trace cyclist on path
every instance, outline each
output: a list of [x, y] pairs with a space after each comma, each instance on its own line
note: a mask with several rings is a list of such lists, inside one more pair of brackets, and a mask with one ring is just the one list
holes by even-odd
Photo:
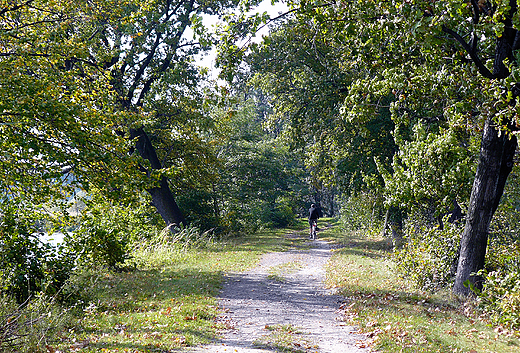
[[316, 232], [317, 226], [317, 221], [320, 217], [320, 215], [319, 208], [313, 203], [312, 205], [311, 203], [311, 207], [309, 210], [309, 215], [310, 235], [310, 239], [315, 239]]

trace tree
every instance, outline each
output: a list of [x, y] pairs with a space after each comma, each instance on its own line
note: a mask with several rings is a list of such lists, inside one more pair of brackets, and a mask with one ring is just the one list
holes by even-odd
[[[5, 191], [19, 184], [19, 190], [37, 186], [37, 192], [27, 194], [39, 195], [43, 189], [37, 179], [49, 183], [63, 180], [63, 169], [75, 177], [67, 179], [86, 189], [91, 184], [102, 186], [108, 192], [130, 195], [137, 190], [147, 189], [155, 206], [167, 225], [186, 223], [170, 189], [180, 189], [196, 177], [203, 178], [207, 173], [203, 168], [211, 158], [208, 143], [201, 138], [201, 133], [211, 122], [202, 114], [203, 93], [200, 86], [203, 74], [193, 63], [193, 56], [208, 48], [211, 39], [202, 23], [202, 14], [221, 14], [238, 2], [231, 0], [205, 2], [160, 0], [139, 1], [127, 0], [92, 1], [78, 5], [72, 2], [50, 2], [34, 1], [12, 2], [0, 9], [3, 18], [1, 35], [6, 52], [2, 53], [0, 65], [7, 74], [2, 77], [2, 127], [5, 131], [3, 143], [7, 152], [3, 161], [18, 160], [20, 166], [13, 171], [6, 168]], [[32, 181], [21, 185], [28, 175]], [[56, 182], [58, 193], [63, 186]], [[189, 35], [189, 28], [194, 32], [193, 39]]]
[[219, 176], [214, 182], [211, 192], [214, 196], [216, 208], [221, 225], [231, 230], [236, 230], [246, 227], [253, 228], [286, 226], [292, 222], [302, 201], [306, 189], [304, 169], [298, 154], [289, 152], [286, 147], [275, 139], [274, 135], [264, 128], [265, 118], [262, 112], [263, 106], [257, 94], [248, 93], [248, 100], [244, 101], [239, 99], [213, 111], [213, 114], [220, 116], [218, 130], [221, 142], [214, 147], [221, 163], [217, 171]]
[[[400, 48], [391, 52], [395, 54], [407, 54], [402, 63], [408, 62], [411, 69], [401, 82], [393, 78], [391, 87], [401, 93], [398, 100], [412, 103], [414, 113], [425, 119], [435, 118], [435, 105], [425, 111], [425, 87], [435, 88], [435, 85], [418, 86], [426, 75], [435, 76], [451, 71], [462, 73], [458, 91], [454, 92], [448, 88], [446, 97], [436, 96], [433, 104], [443, 98], [440, 117], [454, 128], [463, 118], [469, 126], [484, 121], [480, 157], [470, 199], [454, 289], [454, 293], [466, 295], [471, 291], [464, 284], [467, 280], [478, 286], [477, 279], [472, 274], [483, 268], [489, 226], [502, 194], [506, 179], [511, 170], [517, 139], [507, 133], [512, 127], [518, 93], [513, 77], [514, 66], [508, 67], [508, 63], [516, 63], [515, 55], [517, 31], [513, 19], [517, 10], [516, 1], [502, 2], [495, 6], [488, 2], [471, 1], [471, 4], [449, 1], [431, 3], [420, 1], [398, 3], [391, 7], [384, 5], [375, 13], [375, 21], [370, 21], [369, 28], [392, 32], [395, 39], [402, 38], [401, 45], [391, 40], [380, 41], [383, 50], [389, 47]], [[488, 70], [481, 58], [492, 56], [493, 70]], [[455, 39], [466, 52], [467, 58], [445, 35]], [[471, 40], [468, 44], [458, 33], [470, 33]], [[478, 70], [474, 73], [468, 70], [469, 63], [473, 63]], [[405, 114], [405, 105], [400, 103], [395, 108]], [[357, 9], [349, 9], [340, 15], [355, 14]], [[424, 103], [413, 102], [413, 97], [421, 99]], [[371, 87], [382, 87], [380, 82]], [[372, 40], [378, 37], [372, 32]], [[387, 68], [386, 75], [393, 69]], [[366, 10], [357, 14], [367, 14]], [[485, 16], [485, 21], [481, 21], [481, 16]]]
[[[470, 199], [465, 229], [462, 238], [461, 248], [454, 288], [455, 293], [465, 295], [471, 294], [467, 282], [481, 289], [483, 284], [475, 273], [484, 268], [490, 223], [502, 197], [507, 179], [513, 168], [513, 159], [517, 146], [516, 136], [506, 133], [512, 129], [516, 128], [514, 118], [516, 114], [515, 109], [517, 99], [520, 95], [520, 83], [514, 82], [515, 78], [508, 79], [512, 73], [507, 63], [516, 64], [515, 50], [520, 49], [520, 45], [517, 39], [520, 35], [518, 22], [516, 18], [518, 9], [516, 1], [505, 2], [494, 6], [490, 3], [473, 1], [471, 9], [472, 19], [470, 28], [463, 28], [471, 34], [471, 44], [467, 42], [458, 32], [447, 26], [443, 26], [443, 30], [457, 40], [465, 50], [483, 78], [494, 81], [505, 90], [505, 97], [496, 97], [496, 103], [502, 110], [491, 111], [487, 114], [483, 130], [479, 161]], [[482, 15], [488, 21], [493, 18], [495, 46], [490, 45], [483, 40], [479, 48], [478, 32], [482, 31], [480, 24]], [[489, 70], [481, 59], [486, 52], [491, 54], [493, 59], [493, 69]]]
[[252, 49], [246, 60], [250, 67], [253, 84], [260, 88], [270, 97], [275, 113], [270, 117], [271, 126], [279, 128], [281, 137], [293, 148], [302, 150], [305, 156], [305, 162], [313, 178], [312, 184], [319, 190], [325, 185], [339, 185], [342, 192], [348, 194], [367, 189], [366, 178], [379, 177], [374, 157], [378, 158], [380, 162], [389, 165], [395, 148], [390, 132], [393, 128], [388, 105], [375, 109], [374, 115], [361, 123], [342, 117], [342, 108], [351, 83], [359, 74], [356, 70], [351, 70], [344, 65], [343, 45], [329, 38], [328, 29], [314, 23], [310, 16], [299, 16], [273, 27], [269, 36], [263, 44]]
[[471, 275], [484, 266], [488, 229], [512, 166], [517, 139], [508, 132], [515, 129], [518, 96], [517, 69], [515, 52], [519, 46], [517, 7], [516, 1], [478, 1], [464, 2], [447, 0], [431, 2], [418, 0], [414, 1], [377, 1], [323, 3], [307, 2], [290, 3], [308, 23], [320, 23], [319, 29], [329, 45], [344, 49], [338, 56], [344, 70], [353, 76], [348, 83], [342, 118], [362, 123], [372, 117], [384, 97], [390, 97], [392, 118], [395, 124], [394, 135], [398, 144], [408, 139], [415, 126], [432, 127], [438, 131], [452, 131], [463, 138], [452, 140], [456, 144], [472, 139], [476, 131], [482, 131], [480, 156], [469, 202], [454, 293], [467, 295], [471, 290], [463, 285], [467, 280], [478, 286], [478, 278]]
[[[122, 117], [112, 108], [115, 101], [105, 76], [88, 64], [88, 40], [90, 24], [81, 20], [92, 15], [85, 3], [61, 2], [11, 1], [0, 6], [0, 40], [1, 44], [0, 63], [0, 148], [2, 152], [0, 159], [1, 178], [0, 187], [7, 198], [22, 196], [38, 201], [63, 192], [75, 180], [79, 182], [96, 181], [110, 184], [119, 178], [118, 173], [122, 168], [122, 161], [127, 149], [121, 138], [114, 134], [114, 127], [120, 124]], [[63, 173], [74, 173], [75, 179], [69, 178]]]

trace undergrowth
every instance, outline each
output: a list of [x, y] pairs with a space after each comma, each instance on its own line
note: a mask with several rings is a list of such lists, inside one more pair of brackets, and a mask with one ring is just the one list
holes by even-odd
[[186, 347], [208, 343], [214, 340], [221, 325], [214, 321], [218, 311], [216, 297], [221, 287], [224, 272], [245, 270], [256, 265], [261, 254], [274, 251], [284, 251], [299, 240], [283, 236], [291, 230], [286, 230], [266, 231], [252, 235], [215, 240], [204, 234], [192, 232], [183, 236], [176, 234], [161, 234], [155, 239], [142, 242], [134, 248], [131, 261], [125, 267], [128, 271], [116, 272], [102, 268], [86, 270], [75, 278], [71, 285], [81, 289], [81, 297], [85, 304], [82, 312], [67, 330], [62, 330], [56, 342], [47, 346], [50, 352], [62, 352], [168, 352]]
[[345, 232], [336, 227], [328, 233], [328, 238], [340, 244], [328, 266], [327, 277], [328, 285], [336, 290], [346, 298], [341, 307], [345, 321], [358, 326], [367, 338], [367, 342], [360, 342], [359, 346], [368, 346], [384, 352], [518, 352], [520, 348], [519, 332], [508, 329], [502, 326], [493, 326], [491, 318], [481, 311], [472, 303], [461, 303], [446, 290], [428, 291], [417, 290], [412, 283], [405, 278], [398, 276], [391, 259], [392, 251], [391, 239], [372, 236], [354, 232]]

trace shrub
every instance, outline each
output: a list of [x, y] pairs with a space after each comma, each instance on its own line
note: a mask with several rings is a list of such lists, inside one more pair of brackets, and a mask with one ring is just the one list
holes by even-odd
[[43, 233], [41, 226], [43, 215], [33, 210], [27, 205], [3, 204], [0, 225], [0, 283], [2, 292], [12, 295], [18, 303], [22, 303], [35, 294], [42, 292], [53, 295], [57, 294], [70, 276], [73, 268], [73, 262], [68, 254], [64, 252], [63, 248], [39, 241]]
[[271, 204], [267, 202], [263, 203], [260, 209], [260, 213], [259, 217], [265, 229], [266, 228], [281, 228], [289, 226], [295, 224], [296, 220], [295, 212], [293, 210], [291, 206], [290, 200], [281, 198], [276, 202]]
[[[478, 294], [481, 307], [488, 313], [494, 323], [507, 325], [514, 328], [520, 328], [520, 268], [517, 271], [506, 273], [500, 270], [491, 272], [484, 276], [486, 280], [484, 290]], [[483, 275], [483, 271], [481, 271], [480, 275]]]
[[361, 230], [365, 232], [376, 233], [380, 233], [381, 231], [382, 222], [376, 198], [373, 195], [361, 193], [358, 195], [352, 195], [346, 198], [341, 201], [341, 223], [346, 230], [356, 231]]
[[461, 226], [447, 223], [444, 229], [421, 227], [417, 228], [409, 223], [405, 228], [404, 247], [395, 250], [394, 257], [397, 265], [397, 269], [403, 277], [409, 279], [418, 287], [422, 289], [429, 290], [450, 286], [452, 282], [454, 274], [454, 265], [458, 258], [458, 252], [462, 231]]
[[24, 303], [24, 305], [16, 304], [14, 300], [7, 296], [0, 296], [0, 351], [5, 352], [15, 352], [20, 353], [31, 352], [48, 352], [50, 347], [57, 335], [69, 321], [70, 317], [69, 312], [58, 306], [53, 300], [46, 296], [39, 296]]
[[211, 193], [203, 190], [193, 189], [183, 193], [176, 199], [179, 206], [181, 208], [186, 219], [190, 224], [194, 225], [203, 230], [213, 229], [220, 226], [219, 221], [215, 214], [215, 202]]
[[505, 198], [499, 207], [493, 221], [490, 233], [488, 251], [486, 255], [486, 268], [479, 273], [485, 278], [485, 284], [482, 292], [477, 293], [482, 308], [490, 317], [495, 324], [507, 325], [516, 328], [520, 328], [520, 212], [514, 202], [515, 198], [510, 196]]
[[87, 207], [78, 220], [79, 224], [71, 235], [66, 238], [66, 243], [77, 255], [80, 262], [87, 265], [96, 266], [100, 265], [118, 270], [130, 256], [130, 251], [132, 242], [151, 237], [157, 232], [159, 221], [148, 214], [147, 208], [142, 205], [135, 204], [124, 206], [105, 199], [95, 194], [91, 200], [86, 200]]

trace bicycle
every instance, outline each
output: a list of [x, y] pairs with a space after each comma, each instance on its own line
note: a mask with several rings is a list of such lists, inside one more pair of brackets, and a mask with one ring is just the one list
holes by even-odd
[[317, 221], [318, 220], [311, 220], [310, 231], [310, 239], [314, 240], [316, 239]]

